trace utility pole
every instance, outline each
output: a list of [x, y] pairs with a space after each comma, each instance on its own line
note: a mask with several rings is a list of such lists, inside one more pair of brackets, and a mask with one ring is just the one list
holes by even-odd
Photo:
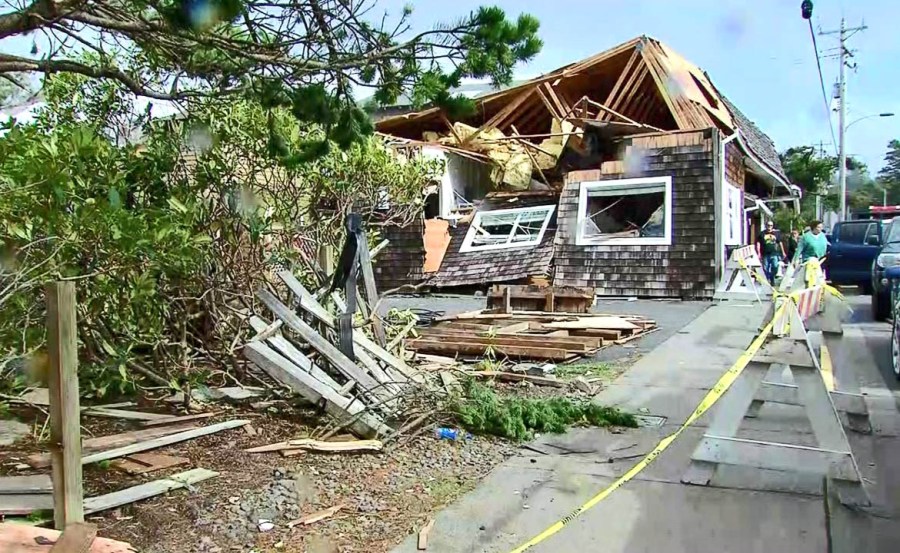
[[846, 147], [845, 140], [847, 95], [846, 68], [848, 63], [847, 58], [853, 56], [853, 52], [846, 47], [846, 42], [853, 34], [867, 28], [864, 24], [857, 27], [847, 28], [843, 17], [838, 31], [820, 32], [821, 35], [839, 34], [839, 97], [840, 102], [839, 107], [839, 172], [840, 206], [839, 221], [846, 220], [847, 216], [846, 202], [847, 198], [846, 189]]

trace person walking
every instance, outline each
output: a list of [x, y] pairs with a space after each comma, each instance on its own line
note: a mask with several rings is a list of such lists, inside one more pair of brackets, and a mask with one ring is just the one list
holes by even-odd
[[828, 241], [823, 231], [823, 224], [817, 220], [810, 223], [810, 230], [803, 234], [798, 244], [797, 251], [794, 256], [800, 256], [800, 261], [803, 263], [814, 257], [820, 259], [824, 258], [826, 254], [828, 245]]
[[774, 284], [778, 270], [780, 261], [785, 257], [785, 252], [782, 244], [774, 227], [774, 222], [770, 220], [766, 222], [766, 228], [759, 236], [757, 243], [757, 252], [761, 261], [762, 261], [764, 273], [770, 284]]
[[799, 244], [800, 234], [798, 229], [792, 229], [786, 240], [786, 262], [789, 263], [794, 259]]

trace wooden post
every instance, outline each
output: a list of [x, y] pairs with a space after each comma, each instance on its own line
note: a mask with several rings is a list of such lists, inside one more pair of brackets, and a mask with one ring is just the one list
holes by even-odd
[[334, 248], [329, 244], [320, 244], [317, 251], [318, 263], [324, 274], [325, 284], [327, 285], [334, 272]]
[[48, 345], [50, 361], [49, 383], [52, 473], [54, 504], [54, 525], [59, 530], [64, 530], [69, 524], [84, 522], [80, 424], [79, 388], [77, 373], [77, 340], [75, 283], [70, 281], [47, 284], [45, 291], [47, 304], [48, 332]]
[[385, 347], [387, 343], [386, 336], [382, 321], [374, 311], [378, 301], [378, 296], [367, 237], [365, 232], [361, 232], [358, 246], [359, 250], [359, 263], [364, 283], [366, 299], [367, 299], [375, 337], [380, 346]]

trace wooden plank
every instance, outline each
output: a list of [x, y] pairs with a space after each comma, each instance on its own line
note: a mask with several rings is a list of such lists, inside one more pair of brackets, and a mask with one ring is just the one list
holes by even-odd
[[239, 419], [224, 422], [183, 432], [176, 433], [114, 449], [91, 454], [81, 458], [82, 465], [125, 456], [144, 451], [166, 446], [183, 441], [242, 426], [251, 421]]
[[360, 269], [362, 274], [366, 298], [369, 308], [370, 317], [373, 325], [373, 332], [379, 345], [385, 347], [387, 343], [386, 336], [383, 324], [381, 320], [375, 312], [379, 298], [377, 291], [370, 251], [365, 232], [361, 231], [358, 247]]
[[[51, 545], [59, 540], [61, 532], [32, 525], [17, 523], [0, 523], [0, 552], [8, 553], [50, 553]], [[105, 538], [96, 538], [88, 552], [93, 553], [135, 553], [136, 550], [132, 548], [130, 544]]]
[[[501, 327], [496, 330], [496, 334], [502, 335], [517, 334], [523, 331], [528, 330], [532, 328], [532, 323], [528, 321], [524, 321]], [[479, 325], [471, 325], [474, 326], [481, 326]]]
[[[282, 355], [303, 370], [310, 373], [314, 378], [330, 387], [336, 391], [342, 390], [342, 386], [335, 381], [330, 375], [326, 373], [314, 363], [280, 333], [276, 333], [267, 338], [266, 342]], [[249, 321], [255, 330], [266, 324], [264, 320], [256, 316], [252, 316]]]
[[173, 418], [169, 415], [154, 413], [103, 408], [92, 408], [81, 411], [84, 416], [93, 416], [129, 420], [156, 421]]
[[423, 551], [427, 550], [428, 544], [428, 540], [429, 534], [435, 524], [435, 519], [430, 519], [420, 530], [417, 536], [417, 550]]
[[512, 382], [519, 382], [526, 381], [541, 386], [547, 386], [561, 388], [568, 387], [568, 382], [553, 378], [533, 376], [520, 373], [514, 373], [499, 371], [473, 371], [465, 373], [474, 377], [485, 378], [492, 378], [503, 381]]
[[541, 347], [570, 350], [581, 353], [589, 349], [584, 342], [576, 340], [567, 340], [562, 337], [548, 337], [540, 335], [501, 335], [489, 336], [463, 332], [449, 331], [430, 329], [421, 332], [421, 338], [428, 340], [438, 340], [452, 342], [459, 341], [489, 345], [502, 345], [532, 347]]
[[183, 457], [149, 453], [138, 453], [113, 463], [114, 467], [133, 475], [143, 474], [172, 467], [188, 464], [190, 459]]
[[176, 474], [166, 478], [142, 484], [107, 494], [85, 499], [84, 508], [86, 515], [107, 510], [146, 499], [178, 489], [188, 487], [219, 475], [219, 473], [203, 468], [198, 468]]
[[[281, 271], [278, 275], [288, 287], [300, 300], [301, 307], [330, 327], [335, 328], [334, 318], [328, 312], [302, 285], [289, 271]], [[406, 377], [411, 377], [416, 372], [400, 359], [386, 351], [359, 330], [354, 330], [353, 335], [354, 342], [359, 345], [381, 361]]]
[[85, 523], [74, 523], [67, 526], [57, 541], [51, 548], [50, 553], [89, 553], [93, 543], [97, 535], [97, 529], [96, 525]]
[[344, 504], [340, 504], [326, 509], [323, 509], [289, 522], [287, 527], [292, 528], [298, 525], [306, 526], [333, 516], [346, 506]]
[[[435, 340], [419, 339], [408, 341], [406, 348], [419, 351], [442, 354], [484, 356], [489, 345], [470, 342], [446, 342]], [[537, 347], [527, 347], [504, 345], [491, 346], [496, 357], [502, 357], [536, 359], [543, 359], [561, 361], [570, 358], [570, 352], [564, 349], [556, 349]]]
[[[604, 103], [609, 106], [613, 106], [619, 92], [633, 69], [638, 57], [638, 50], [635, 48], [618, 79], [608, 95]], [[597, 119], [604, 120], [607, 113], [600, 111], [598, 114]]]
[[305, 438], [303, 439], [291, 440], [268, 445], [245, 449], [244, 451], [250, 453], [257, 453], [279, 451], [289, 449], [301, 449], [309, 451], [326, 452], [346, 452], [369, 451], [381, 451], [383, 448], [383, 442], [374, 439], [364, 440], [334, 441], [322, 441]]
[[519, 94], [513, 101], [508, 104], [490, 119], [483, 124], [464, 140], [463, 144], [468, 143], [477, 138], [484, 130], [495, 127], [500, 128], [505, 120], [513, 113], [533, 94], [537, 87], [532, 87]]
[[618, 345], [622, 345], [631, 341], [642, 337], [650, 333], [660, 330], [658, 327], [646, 331], [636, 332], [630, 336], [614, 341]]
[[0, 496], [4, 495], [19, 494], [40, 494], [44, 493], [48, 494], [52, 493], [52, 481], [49, 475], [43, 474], [38, 475], [18, 476], [10, 476], [0, 477]]
[[574, 329], [578, 330], [591, 329], [618, 330], [635, 330], [640, 327], [624, 319], [617, 317], [580, 317], [574, 321], [558, 321], [545, 323], [543, 327], [557, 329]]
[[50, 359], [49, 389], [50, 407], [50, 434], [54, 506], [54, 526], [61, 530], [70, 524], [84, 521], [81, 457], [80, 414], [78, 374], [75, 282], [71, 281], [49, 283], [45, 288], [48, 328], [48, 347]]
[[622, 337], [622, 332], [617, 330], [591, 329], [572, 329], [563, 332], [567, 332], [573, 336], [596, 337], [606, 340], [618, 340]]
[[282, 320], [295, 331], [347, 378], [355, 380], [363, 390], [370, 391], [377, 396], [385, 395], [379, 392], [379, 383], [369, 374], [363, 370], [286, 306], [268, 290], [260, 289], [257, 293], [257, 297], [272, 311], [274, 315]]
[[[175, 433], [200, 428], [194, 425], [177, 425], [179, 426], [154, 428], [133, 431], [107, 436], [85, 439], [82, 446], [83, 452], [95, 452], [136, 443], [140, 441]], [[50, 453], [31, 454], [25, 461], [34, 468], [44, 468], [51, 465]]]
[[206, 413], [202, 413], [182, 416], [169, 416], [158, 419], [145, 421], [141, 425], [146, 427], [175, 424], [204, 419], [220, 414], [220, 412], [210, 412]]
[[[302, 396], [317, 404], [324, 400], [326, 412], [340, 421], [344, 421], [359, 414], [366, 408], [361, 402], [349, 399], [298, 368], [287, 359], [259, 341], [244, 345], [244, 355], [277, 380], [283, 383]], [[355, 434], [366, 437], [386, 432], [388, 430], [371, 412], [353, 422], [350, 428]]]
[[49, 493], [31, 494], [27, 493], [25, 494], [16, 494], [0, 495], [0, 515], [4, 516], [15, 515], [29, 515], [37, 511], [50, 510], [54, 509], [53, 493]]

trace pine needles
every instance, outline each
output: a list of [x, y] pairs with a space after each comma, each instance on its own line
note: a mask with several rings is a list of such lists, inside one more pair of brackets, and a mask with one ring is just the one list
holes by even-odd
[[464, 382], [463, 394], [452, 402], [451, 409], [459, 424], [475, 434], [489, 434], [520, 441], [532, 439], [535, 433], [562, 433], [574, 425], [637, 427], [637, 421], [633, 416], [613, 408], [596, 405], [586, 401], [578, 401], [563, 397], [534, 399], [500, 395], [494, 390], [473, 380]]

